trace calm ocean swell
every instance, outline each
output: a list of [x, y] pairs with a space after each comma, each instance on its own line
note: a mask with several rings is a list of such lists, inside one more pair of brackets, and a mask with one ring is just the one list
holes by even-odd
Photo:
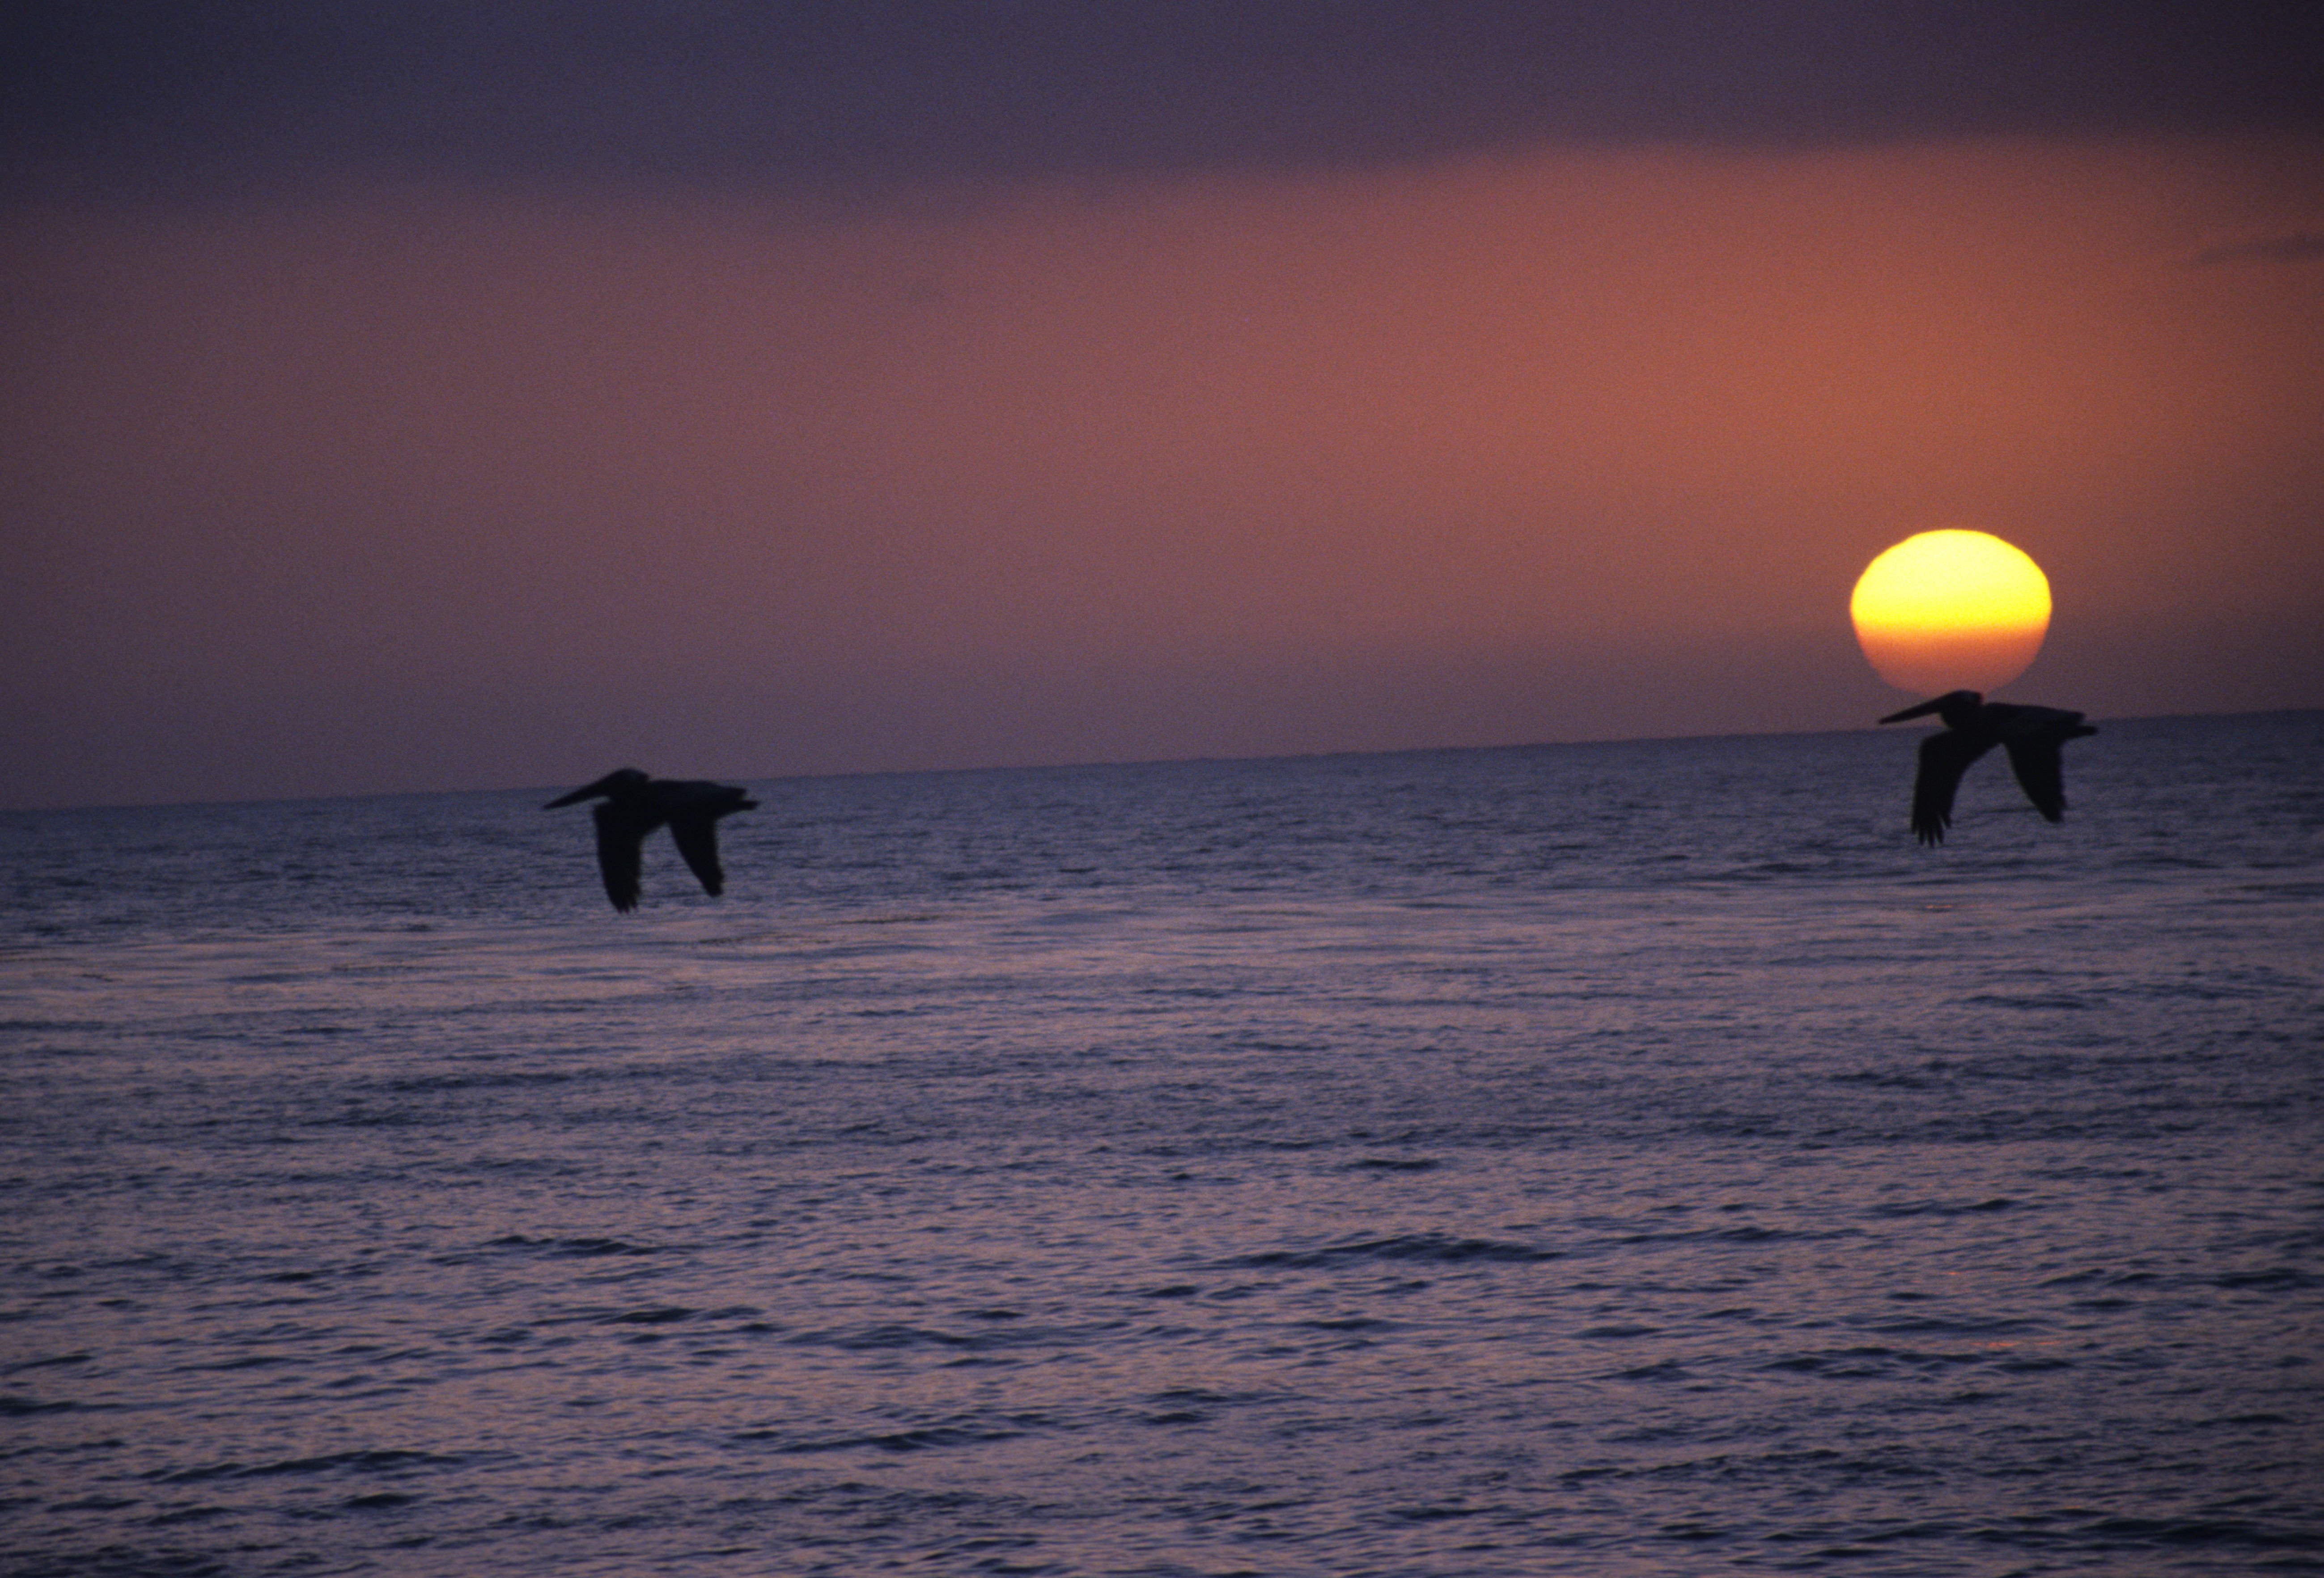
[[1921, 852], [1903, 825], [1912, 739], [1874, 734], [775, 782], [724, 829], [730, 894], [706, 900], [657, 845], [637, 916], [606, 909], [577, 813], [541, 814], [542, 792], [1, 816], [5, 1287], [0, 1311], [0, 1547], [15, 1574], [560, 1573], [1653, 1573], [1719, 1568], [1890, 1574], [2216, 1573], [2324, 1570], [2324, 716], [2123, 721], [2069, 751], [2069, 820], [2042, 825], [1996, 765], [1971, 774], [1951, 843]]

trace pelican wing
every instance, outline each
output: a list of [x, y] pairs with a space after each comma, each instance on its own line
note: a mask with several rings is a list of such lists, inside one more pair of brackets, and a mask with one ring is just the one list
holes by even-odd
[[1993, 740], [1949, 728], [1925, 737], [1919, 749], [1919, 766], [1914, 783], [1911, 820], [1913, 828], [1923, 845], [1941, 844], [1950, 821], [1956, 790], [1965, 770], [1990, 749]]
[[2055, 733], [2027, 738], [2016, 738], [2006, 741], [2006, 751], [2017, 782], [2045, 819], [2053, 823], [2061, 821], [2066, 802], [2062, 789], [2061, 757], [2062, 740]]
[[658, 824], [658, 819], [640, 814], [634, 807], [610, 800], [595, 807], [598, 860], [606, 892], [616, 910], [627, 912], [637, 907], [641, 888], [641, 848], [643, 839]]
[[671, 832], [684, 860], [710, 896], [719, 896], [723, 888], [723, 874], [716, 846], [715, 821], [717, 810], [692, 809], [673, 816], [670, 821]]

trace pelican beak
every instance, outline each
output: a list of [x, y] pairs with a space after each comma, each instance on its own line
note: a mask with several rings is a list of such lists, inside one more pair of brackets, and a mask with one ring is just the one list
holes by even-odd
[[547, 802], [542, 808], [558, 808], [610, 793], [622, 773], [616, 771], [589, 784]]
[[1881, 718], [1879, 722], [1885, 724], [1933, 714], [1939, 711], [1945, 698], [1940, 697], [1926, 701]]

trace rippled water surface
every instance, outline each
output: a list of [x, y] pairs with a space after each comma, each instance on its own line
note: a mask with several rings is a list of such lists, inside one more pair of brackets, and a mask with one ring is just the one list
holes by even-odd
[[1903, 826], [1912, 738], [1873, 734], [760, 783], [762, 809], [724, 824], [729, 895], [705, 899], [660, 841], [635, 916], [604, 904], [581, 812], [542, 813], [544, 792], [0, 816], [0, 1564], [8, 1573], [1655, 1573], [1726, 1569], [1916, 1574], [2324, 1570], [2324, 716], [2120, 721], [2068, 751], [2069, 820], [2043, 825], [1993, 762], [1971, 774], [1951, 844], [1922, 852]]

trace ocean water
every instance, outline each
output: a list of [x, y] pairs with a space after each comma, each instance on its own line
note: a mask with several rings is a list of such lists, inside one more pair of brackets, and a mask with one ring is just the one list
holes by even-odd
[[760, 782], [762, 808], [724, 824], [728, 896], [696, 891], [665, 838], [649, 847], [644, 908], [617, 917], [596, 885], [586, 816], [521, 792], [0, 816], [0, 1570], [42, 1574], [1226, 1573], [2239, 1573], [2324, 1567], [2324, 714], [2114, 722], [2068, 750], [2069, 819], [2043, 825], [1994, 761], [1971, 773], [1950, 843], [1922, 851], [1904, 826], [1914, 738], [1899, 732]]

